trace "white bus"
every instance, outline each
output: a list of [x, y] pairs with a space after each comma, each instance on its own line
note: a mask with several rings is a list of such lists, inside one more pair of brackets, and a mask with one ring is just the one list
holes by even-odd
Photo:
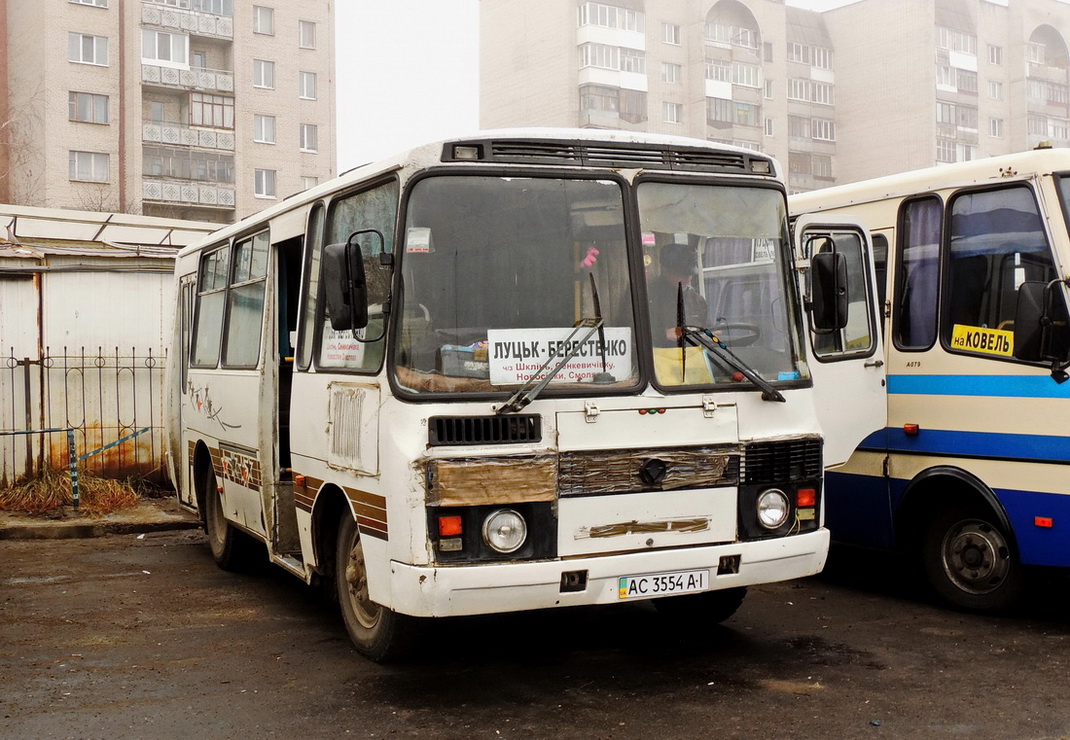
[[[835, 541], [905, 551], [917, 557], [936, 592], [955, 607], [983, 611], [1005, 610], [1017, 601], [1030, 566], [1070, 566], [1070, 482], [1070, 439], [1064, 414], [1070, 411], [1070, 384], [1065, 383], [1070, 356], [1066, 303], [1070, 258], [1070, 150], [1040, 150], [927, 169], [791, 197], [797, 231], [818, 250], [855, 243], [856, 230], [843, 230], [835, 222], [849, 216], [870, 229], [875, 255], [872, 262], [853, 248], [843, 249], [853, 267], [848, 325], [841, 333], [814, 335], [813, 355], [828, 365], [867, 350], [855, 345], [850, 326], [862, 326], [875, 305], [882, 308], [885, 352], [870, 354], [872, 365], [885, 361], [888, 423], [867, 436], [846, 465], [826, 473], [827, 522]], [[829, 426], [830, 445], [838, 430]]]
[[[814, 575], [825, 563], [829, 533], [822, 525], [822, 441], [804, 349], [804, 321], [788, 236], [786, 196], [775, 162], [762, 154], [700, 141], [614, 132], [529, 130], [487, 133], [414, 149], [392, 160], [356, 169], [222, 230], [180, 252], [176, 268], [179, 301], [168, 428], [174, 481], [182, 504], [203, 517], [214, 559], [233, 569], [258, 551], [305, 581], [337, 589], [345, 624], [358, 650], [375, 660], [388, 658], [414, 619], [653, 599], [666, 610], [721, 621], [736, 610], [748, 585]], [[818, 323], [838, 320], [832, 301], [813, 311]]]

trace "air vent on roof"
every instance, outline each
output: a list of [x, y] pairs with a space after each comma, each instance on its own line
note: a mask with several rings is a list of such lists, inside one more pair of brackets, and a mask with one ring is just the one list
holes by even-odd
[[[772, 174], [772, 167], [770, 159], [759, 154], [700, 147], [684, 147], [628, 142], [589, 142], [558, 140], [491, 139], [447, 144], [443, 153], [443, 161], [476, 161], [518, 164], [546, 164], [651, 169], [675, 171]], [[453, 152], [462, 148], [469, 156], [457, 157]]]
[[429, 446], [503, 444], [517, 444], [541, 441], [541, 417], [537, 415], [504, 415], [502, 416], [468, 417], [441, 416], [429, 418]]

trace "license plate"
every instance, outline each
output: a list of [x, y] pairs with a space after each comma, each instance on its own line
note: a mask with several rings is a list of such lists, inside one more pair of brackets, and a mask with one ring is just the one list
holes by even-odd
[[699, 570], [619, 577], [618, 599], [647, 598], [704, 591], [709, 588], [709, 570]]

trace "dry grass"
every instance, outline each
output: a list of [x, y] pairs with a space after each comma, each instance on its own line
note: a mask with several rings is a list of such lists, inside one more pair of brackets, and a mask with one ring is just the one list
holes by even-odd
[[[73, 494], [69, 473], [47, 469], [39, 476], [16, 485], [0, 488], [0, 510], [38, 514], [45, 514], [73, 505]], [[100, 516], [137, 505], [139, 496], [128, 483], [83, 474], [79, 476], [79, 512], [92, 516]]]

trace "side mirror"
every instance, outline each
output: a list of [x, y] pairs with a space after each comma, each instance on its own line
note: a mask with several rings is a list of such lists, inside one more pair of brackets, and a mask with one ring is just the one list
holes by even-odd
[[323, 278], [326, 304], [332, 328], [337, 331], [364, 329], [368, 324], [368, 290], [363, 251], [357, 237], [364, 235], [372, 235], [378, 239], [378, 254], [383, 255], [383, 235], [376, 230], [361, 230], [353, 233], [344, 244], [340, 243], [325, 246], [323, 253]]
[[846, 257], [842, 253], [830, 251], [823, 251], [812, 255], [810, 259], [811, 283], [810, 308], [813, 330], [818, 333], [826, 333], [842, 329], [847, 325], [848, 311], [848, 274]]
[[1047, 332], [1044, 324], [1047, 283], [1029, 281], [1022, 283], [1017, 292], [1016, 311], [1013, 330], [1014, 338], [1013, 353], [1017, 359], [1036, 362], [1045, 359], [1043, 348]]

